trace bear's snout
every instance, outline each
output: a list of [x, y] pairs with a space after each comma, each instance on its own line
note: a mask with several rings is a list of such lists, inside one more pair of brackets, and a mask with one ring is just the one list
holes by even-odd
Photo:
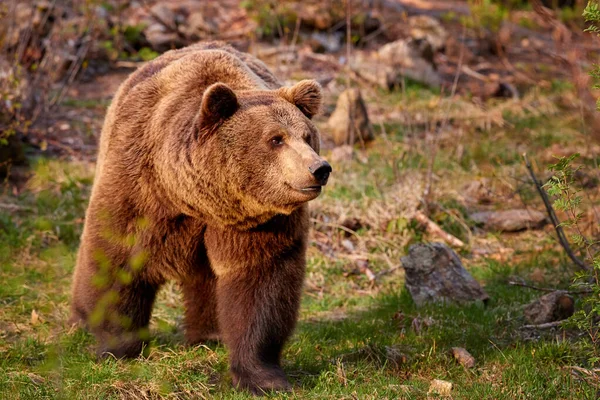
[[309, 170], [316, 180], [318, 184], [322, 186], [326, 185], [330, 174], [332, 172], [332, 168], [328, 162], [323, 160], [319, 160], [312, 164], [309, 168]]

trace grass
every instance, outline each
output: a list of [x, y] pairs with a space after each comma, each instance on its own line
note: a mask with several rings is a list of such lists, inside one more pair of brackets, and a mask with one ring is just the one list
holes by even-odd
[[[536, 291], [506, 285], [508, 278], [515, 275], [550, 286], [568, 287], [570, 268], [554, 241], [541, 231], [507, 235], [488, 233], [472, 234], [467, 205], [460, 189], [466, 181], [481, 176], [497, 179], [498, 206], [520, 204], [515, 188], [506, 183], [507, 177], [519, 174], [519, 155], [524, 149], [539, 155], [552, 145], [586, 138], [571, 134], [575, 129], [562, 111], [511, 114], [500, 108], [505, 124], [467, 125], [465, 136], [442, 136], [434, 166], [436, 202], [441, 206], [431, 216], [447, 231], [468, 242], [469, 247], [460, 254], [471, 273], [484, 285], [491, 299], [487, 306], [475, 304], [465, 306], [435, 305], [417, 308], [404, 288], [402, 270], [381, 277], [376, 285], [355, 269], [355, 258], [365, 258], [374, 274], [396, 265], [410, 243], [430, 239], [410, 219], [410, 212], [418, 208], [429, 151], [423, 139], [427, 124], [411, 126], [390, 121], [383, 125], [388, 138], [381, 137], [354, 160], [337, 164], [329, 187], [313, 205], [313, 234], [308, 256], [306, 286], [297, 330], [284, 352], [284, 368], [296, 388], [293, 393], [271, 395], [275, 398], [322, 399], [419, 399], [437, 396], [427, 392], [433, 378], [453, 382], [452, 399], [593, 399], [597, 396], [594, 384], [571, 374], [570, 365], [585, 365], [585, 340], [543, 332], [538, 336], [519, 329], [523, 323], [521, 307], [539, 295]], [[169, 283], [160, 293], [151, 326], [153, 338], [145, 357], [130, 361], [95, 361], [93, 337], [68, 325], [69, 290], [83, 218], [93, 179], [93, 164], [42, 158], [32, 161], [32, 175], [23, 191], [15, 195], [8, 186], [1, 197], [0, 230], [0, 399], [107, 399], [206, 398], [243, 399], [251, 396], [233, 390], [227, 372], [227, 350], [219, 344], [186, 348], [179, 327], [182, 310], [178, 286]], [[435, 121], [435, 95], [410, 87], [406, 94], [376, 95], [383, 104], [410, 112], [427, 109]], [[464, 347], [478, 360], [475, 369], [464, 369], [450, 355], [451, 347]], [[364, 224], [351, 235], [339, 229], [339, 221], [349, 217], [359, 218]], [[486, 256], [475, 256], [468, 250], [485, 247], [510, 250], [507, 257], [494, 250]], [[456, 156], [462, 144], [462, 156]], [[534, 202], [534, 195], [524, 200]]]

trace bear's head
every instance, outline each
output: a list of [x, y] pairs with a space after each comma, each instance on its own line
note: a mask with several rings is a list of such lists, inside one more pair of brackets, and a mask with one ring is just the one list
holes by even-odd
[[225, 83], [216, 83], [208, 87], [204, 93], [197, 121], [198, 141], [211, 147], [210, 154], [217, 153], [219, 174], [219, 180], [227, 182], [222, 195], [233, 199], [241, 207], [238, 213], [249, 214], [242, 217], [262, 219], [275, 214], [288, 214], [301, 205], [317, 197], [326, 183], [332, 170], [330, 165], [320, 156], [320, 134], [310, 119], [320, 110], [322, 102], [322, 89], [315, 80], [303, 80], [293, 86], [272, 90], [233, 90]]

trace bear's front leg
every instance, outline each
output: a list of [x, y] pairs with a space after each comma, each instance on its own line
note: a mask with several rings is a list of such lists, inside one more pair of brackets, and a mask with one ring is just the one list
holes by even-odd
[[[305, 268], [305, 248], [304, 237], [297, 238], [284, 245], [267, 241], [268, 235], [257, 235], [252, 239], [245, 233], [234, 238], [229, 234], [219, 236], [221, 240], [213, 242], [214, 246], [207, 247], [211, 264], [217, 275], [217, 304], [219, 325], [223, 340], [229, 351], [230, 369], [234, 385], [239, 388], [248, 389], [256, 395], [273, 390], [289, 390], [291, 386], [280, 366], [280, 356], [282, 348], [294, 329], [297, 317]], [[207, 236], [207, 245], [212, 241]]]

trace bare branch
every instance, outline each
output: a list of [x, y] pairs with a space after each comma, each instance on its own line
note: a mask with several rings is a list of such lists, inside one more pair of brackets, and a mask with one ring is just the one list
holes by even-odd
[[445, 232], [441, 227], [431, 220], [423, 213], [423, 212], [419, 211], [415, 213], [414, 218], [417, 222], [425, 226], [426, 231], [431, 234], [439, 237], [452, 246], [459, 247], [465, 247], [464, 242], [449, 233]]
[[522, 329], [538, 329], [540, 330], [549, 329], [560, 326], [564, 321], [565, 320], [560, 320], [562, 321], [557, 321], [546, 323], [534, 325], [524, 325], [520, 328]]
[[526, 154], [523, 155], [523, 156], [527, 170], [544, 204], [552, 224], [556, 232], [559, 242], [569, 257], [576, 265], [579, 269], [590, 272], [592, 268], [577, 257], [572, 250], [568, 240], [562, 228], [560, 221], [557, 216], [548, 197], [548, 196], [541, 183], [536, 176], [532, 166]]
[[520, 282], [512, 281], [507, 281], [508, 285], [515, 286], [523, 287], [539, 291], [550, 292], [561, 291], [570, 294], [586, 294], [593, 293], [593, 291], [591, 290], [584, 290], [570, 291], [561, 289], [551, 288], [547, 288], [539, 287], [532, 285]]

